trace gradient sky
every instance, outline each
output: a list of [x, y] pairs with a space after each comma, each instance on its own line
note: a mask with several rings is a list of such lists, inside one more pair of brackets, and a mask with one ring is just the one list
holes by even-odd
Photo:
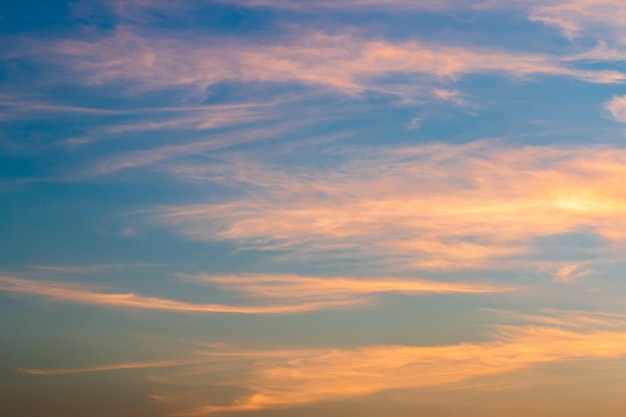
[[626, 3], [622, 0], [119, 0], [65, 1], [23, 0], [0, 5], [0, 414], [9, 417], [155, 417], [180, 416], [285, 417], [459, 417], [622, 417], [626, 408], [626, 140]]

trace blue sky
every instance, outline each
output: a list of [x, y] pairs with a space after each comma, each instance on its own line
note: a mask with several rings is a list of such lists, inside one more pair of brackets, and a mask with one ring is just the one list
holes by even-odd
[[136, 0], [51, 2], [30, 0], [0, 7], [0, 332], [0, 371], [2, 415], [170, 416], [457, 415], [618, 416], [622, 413], [626, 346], [623, 273], [626, 262], [626, 150], [623, 145], [626, 119], [626, 8], [616, 0], [431, 1], [427, 0], [247, 0], [191, 1]]

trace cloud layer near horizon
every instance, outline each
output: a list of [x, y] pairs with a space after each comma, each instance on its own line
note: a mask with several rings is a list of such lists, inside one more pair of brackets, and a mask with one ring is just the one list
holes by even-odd
[[[222, 384], [228, 385], [234, 383], [250, 392], [235, 398], [229, 405], [201, 405], [206, 401], [196, 397], [176, 398], [164, 393], [154, 396], [161, 401], [175, 403], [183, 410], [175, 415], [199, 416], [233, 412], [281, 408], [358, 396], [366, 396], [387, 391], [412, 389], [436, 386], [449, 386], [481, 377], [494, 381], [501, 375], [523, 371], [540, 364], [576, 360], [610, 359], [626, 356], [626, 338], [624, 316], [580, 311], [551, 310], [531, 315], [510, 314], [516, 319], [538, 323], [533, 325], [498, 325], [491, 332], [491, 340], [479, 343], [471, 342], [457, 344], [428, 346], [381, 345], [347, 349], [246, 349], [229, 346], [214, 346], [209, 349], [199, 349], [185, 359], [163, 361], [123, 363], [68, 369], [22, 369], [26, 373], [48, 376], [109, 371], [155, 369], [152, 380], [165, 385], [196, 386], [216, 372], [223, 376], [227, 368], [236, 381], [223, 380]], [[590, 332], [587, 326], [592, 326], [596, 329]]]

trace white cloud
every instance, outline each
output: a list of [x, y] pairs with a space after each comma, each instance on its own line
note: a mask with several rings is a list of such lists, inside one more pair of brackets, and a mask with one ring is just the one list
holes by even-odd
[[605, 107], [611, 114], [615, 120], [626, 123], [626, 96], [615, 96], [605, 103]]

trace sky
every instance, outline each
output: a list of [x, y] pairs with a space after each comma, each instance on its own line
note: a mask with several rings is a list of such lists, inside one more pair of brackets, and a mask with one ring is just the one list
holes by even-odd
[[626, 4], [621, 0], [26, 0], [0, 3], [0, 391], [0, 415], [15, 417], [158, 417], [181, 416], [264, 417], [461, 417], [556, 417], [622, 417], [626, 406], [626, 103]]

